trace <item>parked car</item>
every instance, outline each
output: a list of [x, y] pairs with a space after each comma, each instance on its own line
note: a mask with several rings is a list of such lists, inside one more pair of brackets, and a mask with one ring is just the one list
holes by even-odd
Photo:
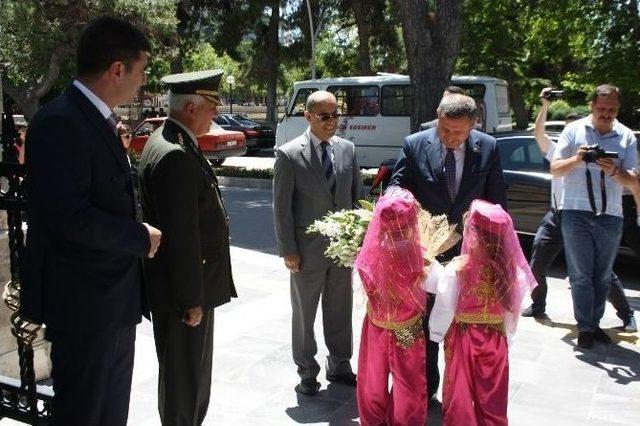
[[[240, 156], [246, 154], [246, 145], [244, 133], [236, 131], [229, 131], [222, 128], [213, 121], [209, 132], [197, 138], [199, 146], [205, 157], [215, 166], [220, 166], [226, 158], [234, 156]], [[163, 124], [167, 117], [145, 118], [132, 133], [131, 149], [140, 155], [150, 134]]]
[[[545, 132], [550, 133], [548, 132], [555, 133], [561, 133], [566, 125], [566, 122], [563, 120], [554, 120], [552, 121], [546, 121], [545, 124]], [[529, 131], [533, 132], [535, 128], [535, 125], [530, 125], [527, 129], [527, 131]]]
[[[549, 171], [550, 165], [539, 149], [532, 132], [508, 132], [499, 134], [493, 134], [498, 144], [507, 192], [509, 211], [513, 218], [516, 231], [527, 240], [531, 242], [543, 217], [549, 210], [551, 205], [550, 198], [552, 177]], [[383, 161], [380, 167], [371, 190], [371, 195], [376, 195], [388, 185], [395, 163], [395, 159]], [[621, 254], [633, 256], [638, 256], [623, 243], [620, 249]], [[558, 136], [550, 136], [555, 139]]]
[[244, 133], [246, 140], [247, 152], [256, 152], [263, 148], [272, 148], [275, 144], [275, 133], [273, 129], [256, 122], [240, 114], [232, 114], [222, 113], [214, 121], [225, 130], [240, 131]]

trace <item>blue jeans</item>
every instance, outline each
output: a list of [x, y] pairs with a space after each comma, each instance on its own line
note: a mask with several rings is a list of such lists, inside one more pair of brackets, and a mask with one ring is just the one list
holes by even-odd
[[596, 216], [592, 212], [572, 210], [563, 210], [561, 224], [574, 308], [574, 314], [579, 332], [592, 331], [599, 327], [599, 322], [604, 313], [606, 299], [611, 283], [612, 268], [616, 257], [622, 233], [623, 218], [608, 215]]

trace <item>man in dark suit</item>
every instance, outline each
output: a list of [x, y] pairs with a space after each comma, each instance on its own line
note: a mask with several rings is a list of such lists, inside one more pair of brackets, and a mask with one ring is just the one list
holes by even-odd
[[162, 79], [170, 88], [168, 120], [151, 135], [144, 148], [139, 164], [144, 215], [149, 222], [163, 231], [163, 243], [154, 259], [146, 261], [145, 279], [151, 307], [154, 335], [160, 371], [158, 395], [159, 414], [163, 425], [182, 426], [202, 425], [209, 404], [212, 366], [214, 308], [230, 301], [236, 294], [231, 272], [228, 219], [214, 171], [198, 147], [197, 136], [207, 133], [221, 103], [217, 93], [223, 70], [216, 70], [170, 75]]
[[[461, 232], [463, 214], [469, 209], [471, 202], [475, 199], [482, 199], [502, 205], [506, 209], [506, 196], [505, 187], [498, 149], [494, 138], [473, 129], [476, 119], [476, 104], [472, 98], [459, 94], [452, 94], [443, 97], [438, 108], [438, 120], [437, 127], [410, 135], [405, 140], [391, 179], [390, 185], [400, 186], [411, 191], [424, 209], [435, 215], [445, 214], [450, 222], [456, 224]], [[428, 393], [430, 400], [434, 400], [439, 385], [438, 356], [438, 343], [428, 342], [427, 371]], [[460, 244], [442, 255], [441, 261], [446, 261], [459, 254]], [[428, 332], [428, 316], [424, 324], [425, 333]], [[429, 299], [428, 311], [433, 305], [433, 298]]]
[[46, 338], [51, 341], [52, 376], [55, 393], [52, 410], [54, 425], [126, 425], [135, 345], [135, 327], [143, 314], [142, 257], [153, 256], [160, 242], [160, 231], [136, 220], [135, 196], [127, 154], [118, 137], [112, 107], [129, 102], [144, 83], [150, 45], [144, 34], [127, 22], [103, 16], [88, 24], [80, 38], [77, 53], [77, 80], [60, 96], [45, 106], [33, 117], [27, 137], [28, 233], [22, 272], [21, 315], [46, 325]]
[[311, 396], [317, 394], [320, 385], [316, 378], [321, 368], [314, 358], [317, 352], [314, 330], [314, 323], [320, 297], [322, 296], [323, 324], [325, 341], [329, 350], [327, 361], [326, 376], [329, 381], [356, 387], [356, 378], [349, 363], [352, 355], [352, 304], [351, 269], [338, 266], [324, 256], [327, 242], [323, 236], [306, 234], [307, 226], [332, 211], [351, 209], [364, 192], [353, 143], [335, 136], [339, 117], [336, 98], [333, 94], [325, 91], [317, 91], [310, 95], [306, 104], [305, 118], [310, 125], [303, 134], [278, 148], [274, 168], [273, 193], [273, 206], [278, 250], [291, 274], [290, 280], [292, 311], [292, 351], [301, 381], [295, 388], [296, 392]]

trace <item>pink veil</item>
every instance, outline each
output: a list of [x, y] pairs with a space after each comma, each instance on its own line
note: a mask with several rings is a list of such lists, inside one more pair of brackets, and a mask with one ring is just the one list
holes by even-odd
[[418, 227], [418, 205], [411, 192], [399, 188], [391, 194], [383, 195], [376, 204], [373, 218], [368, 227], [362, 247], [354, 263], [354, 268], [359, 272], [368, 297], [370, 301], [370, 308], [376, 319], [394, 321], [398, 320], [396, 315], [400, 306], [409, 304], [414, 312], [425, 312], [426, 292], [421, 288], [424, 266], [423, 252], [420, 242], [420, 233]]
[[523, 299], [537, 284], [522, 250], [510, 216], [500, 205], [490, 203], [483, 200], [474, 200], [465, 220], [461, 255], [465, 261], [460, 273], [461, 290], [464, 286], [476, 286], [482, 278], [488, 266], [492, 272], [495, 289], [495, 296], [505, 310], [504, 319], [505, 331], [508, 337], [514, 334], [521, 311]]

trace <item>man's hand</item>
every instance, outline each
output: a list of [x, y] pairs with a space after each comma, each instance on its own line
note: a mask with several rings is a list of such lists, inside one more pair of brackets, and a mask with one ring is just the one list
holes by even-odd
[[291, 255], [288, 255], [284, 256], [284, 261], [285, 265], [290, 271], [295, 273], [299, 272], [301, 258], [299, 254], [295, 254]]
[[550, 102], [548, 98], [546, 98], [546, 94], [553, 89], [551, 87], [547, 87], [541, 90], [540, 95], [539, 95], [541, 100], [542, 106], [547, 107], [549, 106]]
[[161, 231], [146, 223], [142, 223], [146, 227], [149, 234], [150, 242], [150, 246], [149, 251], [147, 255], [148, 258], [153, 258], [160, 244], [162, 235]]
[[579, 147], [577, 152], [576, 155], [576, 159], [580, 161], [583, 161], [584, 156], [588, 149], [586, 145], [583, 145]]
[[618, 168], [614, 159], [610, 158], [602, 158], [597, 160], [596, 159], [596, 163], [606, 175], [613, 176], [618, 173]]
[[203, 315], [203, 310], [201, 306], [197, 306], [197, 307], [186, 309], [183, 313], [181, 321], [187, 325], [194, 327], [198, 326], [201, 323]]

